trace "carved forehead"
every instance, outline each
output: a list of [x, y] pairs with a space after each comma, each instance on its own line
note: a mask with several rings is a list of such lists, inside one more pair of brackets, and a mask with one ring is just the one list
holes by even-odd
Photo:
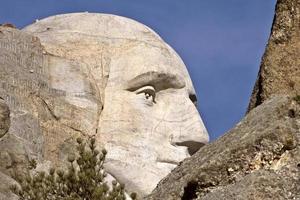
[[183, 62], [173, 49], [166, 44], [155, 32], [143, 24], [127, 18], [113, 15], [94, 13], [73, 13], [54, 16], [46, 18], [24, 28], [24, 30], [40, 38], [42, 44], [48, 53], [65, 58], [74, 60], [85, 63], [90, 66], [101, 66], [102, 58], [106, 59], [105, 63], [109, 63], [110, 79], [116, 79], [115, 83], [123, 81], [127, 81], [139, 75], [150, 71], [154, 71], [178, 75], [184, 79], [189, 90], [193, 91], [193, 87], [189, 75]]
[[[93, 13], [72, 13], [70, 14], [65, 14], [53, 16], [40, 20], [35, 23], [24, 28], [25, 31], [31, 32], [37, 34], [45, 40], [47, 39], [42, 36], [46, 36], [50, 39], [64, 37], [63, 33], [68, 33], [65, 37], [69, 37], [73, 34], [80, 34], [85, 35], [90, 37], [94, 36], [98, 38], [101, 37], [108, 39], [113, 39], [117, 40], [119, 39], [136, 40], [153, 43], [159, 43], [163, 40], [152, 30], [148, 27], [138, 22], [131, 19], [119, 16], [107, 14]], [[57, 35], [52, 36], [51, 32], [56, 32]]]
[[107, 60], [113, 55], [120, 51], [138, 43], [143, 43], [161, 47], [163, 48], [167, 46], [163, 41], [156, 33], [146, 26], [133, 20], [123, 17], [113, 15], [94, 13], [74, 13], [70, 14], [59, 15], [46, 18], [24, 28], [24, 31], [28, 32], [38, 37], [47, 52], [53, 55], [77, 61], [92, 66], [96, 66], [103, 62], [101, 59], [105, 56]]
[[[139, 43], [118, 53], [112, 57], [110, 65], [110, 85], [115, 84], [125, 85], [133, 79], [137, 80], [141, 80], [142, 74], [144, 78], [144, 81], [148, 79], [150, 81], [158, 81], [149, 79], [160, 79], [164, 77], [168, 80], [168, 78], [180, 81], [185, 83], [180, 83], [180, 85], [184, 85], [193, 90], [190, 78], [185, 66], [183, 62], [177, 54], [172, 49], [167, 46], [163, 47], [159, 47], [143, 43]], [[153, 76], [153, 74], [157, 74], [157, 76]], [[140, 77], [137, 79], [135, 78]]]

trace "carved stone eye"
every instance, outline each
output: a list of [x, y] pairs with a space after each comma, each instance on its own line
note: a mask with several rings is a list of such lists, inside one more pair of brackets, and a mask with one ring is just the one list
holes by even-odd
[[142, 93], [144, 94], [146, 99], [149, 100], [150, 100], [154, 103], [156, 103], [155, 100], [156, 92], [153, 86], [145, 86], [141, 88], [137, 90], [136, 89], [136, 94], [142, 94]]
[[153, 94], [151, 94], [147, 92], [145, 92], [145, 96], [147, 100], [148, 99], [153, 96], [151, 95]]

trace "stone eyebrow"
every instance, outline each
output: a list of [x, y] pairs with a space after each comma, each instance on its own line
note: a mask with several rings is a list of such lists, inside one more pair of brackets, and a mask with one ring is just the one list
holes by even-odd
[[178, 75], [169, 73], [161, 72], [150, 71], [142, 74], [135, 77], [129, 81], [126, 87], [126, 89], [130, 91], [134, 91], [142, 87], [149, 85], [154, 87], [156, 91], [158, 91], [170, 88], [179, 89], [185, 87], [185, 82], [184, 78]]

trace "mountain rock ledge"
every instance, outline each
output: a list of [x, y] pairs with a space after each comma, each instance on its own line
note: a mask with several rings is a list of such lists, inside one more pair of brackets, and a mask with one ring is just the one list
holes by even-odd
[[188, 200], [193, 199], [210, 200], [233, 199], [240, 200], [251, 199], [255, 200], [260, 199], [300, 199], [300, 147], [299, 143], [300, 135], [299, 131], [300, 123], [300, 102], [293, 98], [285, 96], [275, 96], [253, 110], [234, 128], [218, 140], [210, 144], [205, 146], [194, 155], [184, 161], [176, 168], [163, 180], [159, 184], [152, 194], [144, 199], [151, 200], [163, 199], [166, 200], [174, 200], [179, 199]]

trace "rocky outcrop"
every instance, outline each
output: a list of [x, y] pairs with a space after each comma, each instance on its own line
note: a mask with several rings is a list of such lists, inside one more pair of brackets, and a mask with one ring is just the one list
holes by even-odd
[[[55, 113], [53, 113], [54, 105], [52, 101], [57, 98], [56, 103], [60, 103], [59, 98], [63, 93], [54, 89], [49, 86], [47, 70], [49, 55], [46, 55], [38, 38], [11, 27], [4, 26], [0, 26], [0, 124], [0, 172], [6, 175], [0, 176], [0, 183], [7, 183], [0, 186], [0, 196], [10, 196], [9, 187], [13, 180], [8, 182], [8, 177], [13, 177], [17, 175], [25, 173], [29, 161], [33, 159], [43, 166], [47, 160], [51, 160], [52, 164], [56, 164], [59, 156], [63, 157], [67, 153], [63, 147], [64, 141], [78, 137], [78, 131], [58, 123]], [[63, 107], [67, 110], [69, 107]], [[59, 138], [60, 140], [54, 139]]]
[[275, 94], [283, 94], [296, 95], [300, 93], [300, 44], [299, 46], [300, 38], [300, 0], [278, 0], [276, 7], [276, 11], [270, 36], [266, 50], [262, 60], [258, 77], [253, 91], [248, 109], [248, 111], [259, 105], [270, 97]]
[[147, 199], [152, 200], [164, 199], [162, 200], [189, 199], [209, 200], [234, 199], [242, 200], [249, 199], [299, 199], [300, 197], [300, 128], [300, 107], [299, 102], [290, 97], [282, 96], [277, 96], [266, 101], [261, 105], [251, 111], [238, 125], [215, 142], [205, 146], [201, 149], [193, 156], [185, 160], [164, 179]]
[[41, 128], [37, 122], [41, 115], [37, 112], [37, 108], [42, 108], [41, 104], [35, 104], [37, 98], [32, 98], [37, 96], [39, 88], [36, 86], [40, 83], [38, 73], [40, 68], [39, 64], [43, 55], [41, 46], [38, 39], [9, 26], [0, 26], [0, 150], [0, 199], [12, 199], [12, 195], [10, 192], [9, 187], [14, 181], [11, 177], [23, 172], [29, 160], [34, 159], [41, 161], [43, 156], [43, 138], [41, 134]]

